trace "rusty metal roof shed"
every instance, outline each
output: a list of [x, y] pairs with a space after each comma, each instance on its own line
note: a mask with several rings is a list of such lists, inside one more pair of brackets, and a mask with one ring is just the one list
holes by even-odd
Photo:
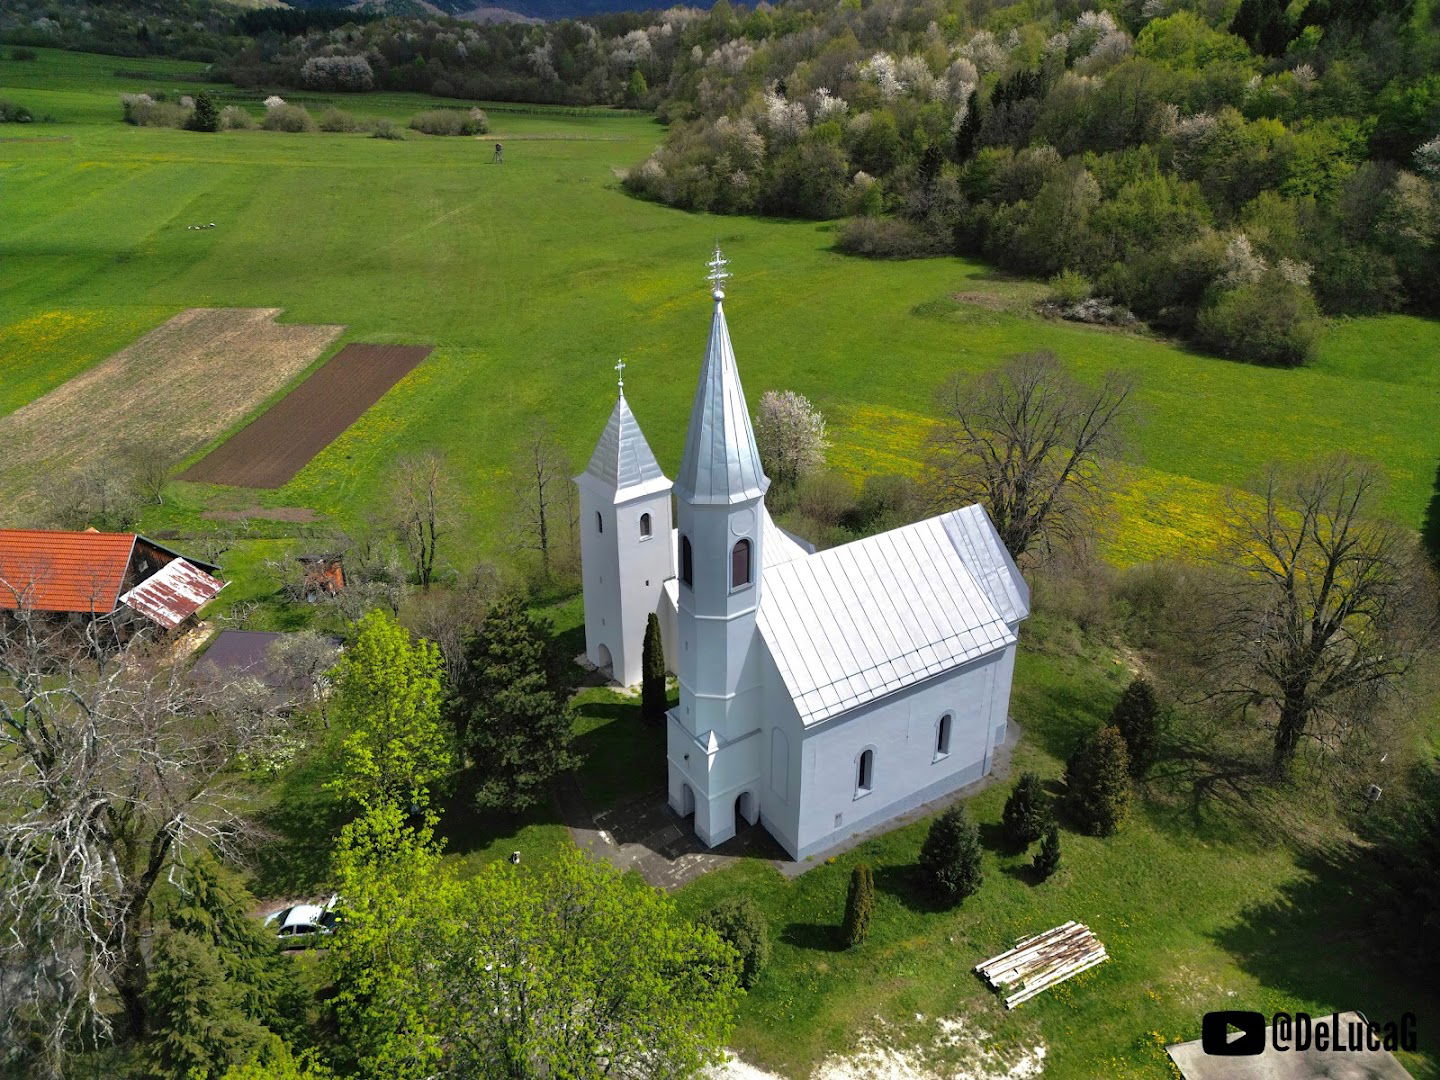
[[183, 558], [177, 558], [122, 596], [119, 601], [167, 629], [173, 629], [219, 593], [226, 584], [205, 573]]

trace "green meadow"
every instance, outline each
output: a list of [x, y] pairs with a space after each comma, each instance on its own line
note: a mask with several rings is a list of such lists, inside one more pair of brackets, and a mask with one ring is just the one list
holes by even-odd
[[[616, 358], [627, 358], [626, 392], [661, 462], [676, 467], [710, 312], [703, 266], [717, 240], [733, 262], [727, 312], [748, 395], [789, 388], [810, 396], [830, 418], [833, 465], [849, 476], [913, 469], [932, 418], [931, 391], [952, 370], [982, 371], [1013, 352], [1052, 349], [1084, 379], [1116, 366], [1136, 373], [1142, 413], [1125, 460], [1108, 551], [1122, 563], [1196, 550], [1211, 535], [1220, 495], [1268, 463], [1342, 450], [1379, 461], [1390, 476], [1384, 511], [1418, 529], [1434, 496], [1440, 448], [1440, 323], [1396, 316], [1334, 324], [1313, 367], [1288, 372], [1202, 356], [1151, 337], [1044, 321], [1029, 312], [1038, 288], [958, 257], [878, 264], [835, 253], [833, 224], [692, 215], [627, 197], [616, 176], [659, 142], [662, 130], [648, 117], [497, 106], [482, 139], [234, 132], [210, 135], [121, 124], [120, 92], [199, 90], [197, 66], [42, 51], [38, 63], [0, 62], [0, 94], [56, 121], [0, 130], [0, 416], [38, 397], [181, 310], [198, 306], [283, 307], [285, 321], [345, 324], [341, 341], [432, 343], [434, 354], [281, 490], [252, 493], [181, 484], [145, 520], [150, 529], [196, 530], [207, 508], [309, 507], [342, 527], [367, 514], [397, 456], [429, 446], [444, 451], [461, 489], [460, 523], [445, 555], [453, 565], [514, 555], [512, 460], [526, 431], [546, 421], [581, 465], [612, 406]], [[1358, 943], [1366, 914], [1363, 881], [1302, 845], [1251, 835], [1243, 818], [1220, 811], [1199, 821], [1157, 797], [1112, 841], [1065, 835], [1065, 868], [1050, 883], [1031, 885], [1018, 858], [988, 849], [984, 889], [955, 913], [927, 909], [907, 875], [925, 826], [907, 826], [791, 883], [760, 862], [709, 876], [679, 894], [690, 912], [731, 891], [755, 893], [779, 937], [772, 970], [742, 1005], [734, 1046], [752, 1063], [795, 1077], [870, 1028], [927, 1046], [939, 1018], [960, 1014], [1019, 1055], [1043, 1043], [1049, 1076], [1167, 1076], [1163, 1043], [1198, 1036], [1201, 1012], [1218, 1007], [1421, 1013], [1422, 1053], [1404, 1059], [1417, 1076], [1437, 1076], [1435, 997], [1402, 984]], [[1027, 733], [1017, 763], [1055, 778], [1078, 729], [1106, 715], [1128, 674], [1117, 659], [1038, 619], [1022, 652], [1013, 714]], [[1116, 959], [1055, 993], [1007, 1014], [968, 972], [979, 959], [1070, 917], [1089, 921]], [[580, 784], [598, 802], [621, 798], [643, 781], [629, 765], [646, 749], [633, 702], [597, 691], [580, 702], [580, 739], [590, 756]], [[312, 884], [323, 778], [303, 769], [277, 785], [268, 825], [296, 841], [276, 844], [257, 870], [257, 888], [273, 896]], [[501, 826], [457, 812], [442, 827], [456, 855], [479, 862], [518, 847], [539, 855], [568, 840], [550, 815]], [[873, 941], [854, 953], [832, 947], [850, 867], [862, 858], [876, 865], [881, 895]], [[252, 539], [226, 556], [234, 597], [264, 597], [263, 560], [284, 550], [287, 525], [256, 522]], [[337, 99], [349, 111], [401, 121], [434, 100], [399, 93]], [[981, 823], [996, 822], [1005, 790], [993, 788], [970, 804]], [[580, 610], [573, 598], [558, 609], [558, 630], [573, 637]], [[506, 165], [489, 164], [492, 142], [505, 143]]]

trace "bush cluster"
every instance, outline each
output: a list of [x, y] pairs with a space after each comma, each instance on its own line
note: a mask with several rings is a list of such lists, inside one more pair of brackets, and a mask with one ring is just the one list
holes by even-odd
[[741, 896], [728, 899], [706, 912], [699, 922], [716, 931], [718, 935], [735, 949], [740, 959], [740, 985], [748, 990], [753, 987], [769, 961], [771, 950], [768, 920], [750, 896]]
[[0, 123], [31, 123], [35, 119], [29, 108], [21, 104], [6, 100], [0, 100]]
[[265, 130], [295, 133], [312, 132], [316, 130], [316, 123], [306, 108], [302, 105], [281, 102], [275, 105], [267, 105], [261, 124]]
[[489, 129], [487, 115], [479, 107], [467, 110], [453, 109], [438, 109], [426, 110], [414, 115], [409, 122], [409, 127], [424, 134], [448, 136], [471, 136], [488, 133]]

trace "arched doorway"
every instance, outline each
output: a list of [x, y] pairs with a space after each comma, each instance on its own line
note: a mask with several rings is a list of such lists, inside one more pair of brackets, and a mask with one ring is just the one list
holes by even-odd
[[693, 790], [688, 783], [682, 784], [680, 813], [682, 817], [688, 817], [694, 814], [695, 810], [695, 798]]
[[741, 793], [737, 798], [735, 804], [735, 823], [737, 831], [746, 825], [753, 825], [757, 818], [756, 802], [753, 793], [747, 790]]
[[613, 677], [613, 660], [611, 652], [606, 645], [602, 643], [597, 646], [598, 667], [601, 672], [609, 676]]

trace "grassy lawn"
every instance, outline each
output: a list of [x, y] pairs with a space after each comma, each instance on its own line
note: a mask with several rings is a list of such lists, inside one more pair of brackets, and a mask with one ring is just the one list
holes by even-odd
[[[1417, 528], [1433, 492], [1440, 428], [1434, 421], [1434, 390], [1440, 379], [1440, 324], [1402, 317], [1344, 321], [1331, 329], [1316, 365], [1302, 372], [1264, 369], [1198, 355], [1148, 338], [1035, 319], [1024, 308], [1034, 285], [1001, 280], [983, 266], [957, 257], [871, 264], [833, 252], [833, 224], [692, 215], [626, 197], [615, 173], [643, 157], [662, 134], [645, 116], [494, 111], [495, 139], [507, 142], [507, 165], [488, 165], [485, 140], [412, 137], [397, 144], [355, 135], [232, 132], [212, 135], [120, 125], [117, 94], [151, 85], [114, 71], [183, 71], [188, 65], [42, 51], [38, 63], [0, 62], [2, 93], [61, 121], [11, 129], [22, 141], [0, 142], [0, 169], [11, 225], [0, 243], [9, 271], [0, 290], [0, 414], [19, 407], [189, 305], [280, 306], [288, 321], [345, 323], [347, 340], [434, 343], [433, 356], [281, 490], [255, 493], [252, 504], [309, 507], [344, 526], [372, 507], [390, 462], [403, 451], [430, 445], [446, 451], [466, 495], [448, 559], [461, 566], [480, 554], [506, 559], [514, 548], [508, 468], [522, 433], [547, 418], [578, 462], [588, 455], [610, 405], [615, 357], [629, 358], [627, 391], [661, 460], [675, 467], [707, 322], [702, 262], [717, 237], [733, 259], [730, 320], [751, 399], [767, 388], [794, 388], [814, 398], [830, 416], [834, 464], [852, 475], [913, 467], [936, 383], [952, 369], [979, 370], [1018, 350], [1052, 348], [1086, 378], [1114, 364], [1137, 371], [1144, 417], [1130, 459], [1149, 487], [1123, 505], [1111, 552], [1123, 562], [1148, 557], [1209, 534], [1207, 519], [1146, 515], [1147, 492], [1210, 492], [1243, 482], [1267, 461], [1342, 449], [1381, 459], [1391, 480], [1386, 509]], [[181, 484], [172, 505], [152, 512], [149, 528], [197, 528], [201, 511], [236, 499], [225, 490]], [[353, 111], [402, 119], [427, 99], [392, 92], [342, 99]], [[167, 80], [153, 84], [178, 92], [200, 86]], [[186, 231], [191, 221], [218, 222], [215, 230]]]
[[[1043, 1043], [1047, 1077], [1167, 1076], [1163, 1044], [1198, 1037], [1201, 1014], [1210, 1009], [1306, 1010], [1316, 1015], [1353, 1008], [1379, 1018], [1414, 1011], [1422, 1019], [1440, 1016], [1440, 1001], [1433, 992], [1399, 983], [1391, 966], [1366, 954], [1364, 887], [1347, 868], [1248, 832], [1243, 823], [1212, 811], [1200, 823], [1163, 799], [1144, 803], [1120, 835], [1103, 840], [1062, 832], [1062, 868], [1052, 880], [1035, 886], [1028, 875], [1029, 858], [1002, 851], [998, 823], [1008, 784], [991, 789], [966, 804], [986, 845], [983, 888], [954, 912], [934, 909], [911, 874], [928, 824], [898, 829], [790, 882], [766, 864], [752, 863], [705, 877], [678, 894], [685, 910], [697, 914], [725, 895], [752, 894], [771, 918], [776, 941], [772, 965], [742, 1005], [735, 1047], [744, 1059], [785, 1076], [805, 1076], [817, 1061], [855, 1045], [858, 1032], [882, 1028], [905, 1047], [933, 1041], [940, 1018], [958, 1016], [1016, 1054]], [[1058, 646], [1070, 635], [1045, 628], [1043, 620], [1027, 628], [1029, 651], [1021, 651], [1012, 713], [1026, 731], [1014, 765], [1056, 781], [1079, 733], [1106, 716], [1130, 675], [1107, 654]], [[1009, 1013], [970, 968], [1024, 937], [1072, 919], [1089, 924], [1113, 959]], [[836, 941], [850, 870], [863, 860], [875, 870], [878, 901], [871, 939], [855, 950], [840, 950]], [[1415, 1076], [1437, 1076], [1436, 1032], [1421, 1033], [1422, 1053], [1404, 1061]], [[942, 1046], [931, 1050], [932, 1064], [957, 1063]]]

